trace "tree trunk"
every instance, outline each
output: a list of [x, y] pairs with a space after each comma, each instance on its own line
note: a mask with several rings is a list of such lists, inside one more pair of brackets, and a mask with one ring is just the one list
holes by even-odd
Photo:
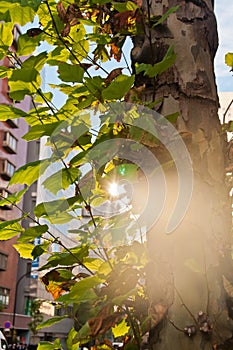
[[[228, 192], [225, 185], [225, 159], [226, 139], [221, 129], [218, 117], [218, 100], [215, 82], [213, 63], [218, 41], [216, 24], [211, 0], [152, 0], [144, 3], [143, 6], [149, 17], [162, 15], [171, 7], [179, 5], [178, 10], [169, 16], [163, 24], [154, 28], [143, 37], [135, 37], [132, 58], [133, 62], [156, 63], [162, 59], [168, 48], [172, 43], [177, 56], [176, 61], [172, 68], [154, 80], [143, 78], [146, 85], [144, 100], [148, 100], [163, 98], [163, 102], [156, 105], [157, 111], [164, 115], [179, 111], [180, 115], [177, 122], [177, 129], [184, 139], [192, 160], [194, 183], [190, 206], [181, 223], [172, 234], [166, 234], [166, 226], [177, 196], [178, 189], [176, 169], [170, 169], [166, 174], [167, 178], [168, 196], [162, 216], [153, 228], [148, 233], [148, 245], [152, 260], [148, 270], [149, 281], [148, 286], [151, 302], [150, 311], [152, 326], [149, 337], [150, 347], [156, 350], [233, 349], [232, 335], [233, 329], [232, 317], [233, 294], [231, 295], [233, 271], [231, 257], [231, 209]], [[142, 83], [142, 76], [135, 81], [138, 86]]]

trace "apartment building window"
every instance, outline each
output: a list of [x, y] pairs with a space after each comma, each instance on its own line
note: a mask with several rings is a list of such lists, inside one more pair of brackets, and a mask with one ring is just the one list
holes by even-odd
[[4, 288], [5, 287], [0, 287], [0, 305], [4, 306], [2, 307], [7, 307], [9, 305], [10, 289]]
[[17, 145], [18, 141], [9, 131], [5, 131], [4, 133], [3, 140], [3, 147], [10, 153], [16, 153], [17, 149]]
[[11, 162], [6, 159], [1, 159], [0, 168], [0, 173], [3, 179], [4, 178], [6, 180], [10, 180], [10, 179], [13, 175], [16, 167], [15, 166], [15, 165], [11, 163]]
[[[1, 188], [0, 186], [0, 202], [3, 199], [7, 198], [9, 196], [10, 192], [4, 188]], [[13, 209], [12, 208], [12, 206], [9, 201], [9, 204], [5, 204], [4, 206], [0, 207], [0, 209], [9, 210]]]
[[1, 271], [5, 271], [7, 268], [7, 262], [8, 256], [5, 254], [1, 252], [0, 253], [0, 269]]

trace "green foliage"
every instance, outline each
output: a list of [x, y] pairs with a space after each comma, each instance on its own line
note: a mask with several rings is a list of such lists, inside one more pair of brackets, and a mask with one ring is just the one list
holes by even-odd
[[[110, 3], [106, 0], [74, 1], [9, 0], [0, 2], [0, 58], [7, 57], [10, 67], [0, 66], [0, 78], [7, 78], [13, 106], [1, 104], [0, 109], [0, 122], [21, 117], [29, 124], [29, 130], [22, 138], [28, 142], [46, 137], [50, 152], [48, 158], [28, 163], [16, 170], [9, 183], [29, 186], [0, 200], [0, 206], [18, 204], [29, 187], [38, 180], [41, 188], [50, 196], [50, 200], [42, 198], [34, 209], [35, 219], [32, 214], [23, 212], [20, 218], [0, 223], [1, 240], [18, 239], [15, 248], [23, 258], [35, 259], [50, 251], [49, 258], [39, 270], [44, 274], [41, 279], [46, 289], [60, 305], [72, 305], [75, 313], [74, 326], [69, 333], [67, 343], [69, 349], [77, 349], [79, 345], [94, 339], [104, 348], [108, 345], [101, 343], [104, 336], [130, 336], [127, 346], [139, 349], [142, 337], [149, 330], [148, 311], [149, 304], [146, 285], [147, 250], [137, 218], [140, 211], [122, 203], [127, 196], [123, 190], [117, 197], [117, 204], [107, 188], [113, 181], [134, 183], [138, 181], [140, 166], [136, 161], [143, 147], [158, 145], [158, 125], [163, 127], [162, 122], [153, 118], [153, 113], [140, 111], [133, 105], [121, 104], [131, 92], [137, 91], [134, 85], [135, 78], [123, 53], [126, 37], [144, 33], [144, 23], [150, 23], [152, 27], [163, 23], [178, 7], [171, 8], [164, 16], [152, 20], [139, 4], [132, 1]], [[142, 63], [137, 65], [136, 73], [144, 72], [149, 78], [153, 78], [167, 70], [175, 61], [176, 56], [171, 45], [162, 61], [152, 65]], [[32, 309], [32, 321], [29, 326], [33, 333], [42, 328], [51, 326], [65, 317], [54, 317], [43, 323], [39, 310], [41, 302], [35, 300]], [[77, 243], [72, 249], [65, 245], [54, 232], [53, 225], [71, 224], [69, 232]], [[44, 91], [41, 72], [54, 66], [60, 83], [50, 85], [51, 91]], [[41, 27], [32, 26], [19, 36], [16, 49], [12, 50], [14, 24], [24, 25], [31, 23], [36, 15]], [[59, 339], [52, 343], [42, 341], [37, 350], [62, 349]], [[15, 107], [15, 102], [22, 101], [26, 97], [32, 101], [32, 109], [27, 112]], [[64, 102], [56, 108], [55, 89], [59, 89], [64, 96]], [[21, 220], [26, 217], [36, 225], [25, 230], [21, 227]], [[100, 205], [112, 205], [114, 211], [108, 216]], [[51, 252], [53, 244], [59, 245], [60, 252]], [[175, 112], [166, 119], [175, 122], [177, 116]], [[40, 237], [41, 243], [35, 246], [33, 241]], [[122, 210], [114, 209], [119, 203]], [[47, 51], [42, 51], [40, 47], [48, 47]], [[111, 67], [115, 61], [116, 68]]]
[[39, 324], [36, 328], [36, 330], [38, 330], [44, 328], [49, 327], [55, 324], [60, 322], [62, 320], [68, 317], [66, 316], [56, 316], [58, 317], [54, 317], [45, 321], [45, 322]]
[[176, 53], [175, 55], [173, 46], [170, 46], [163, 60], [162, 61], [155, 64], [154, 65], [141, 63], [136, 65], [136, 70], [137, 74], [144, 71], [144, 75], [146, 75], [152, 78], [152, 77], [156, 77], [158, 75], [163, 73], [164, 72], [174, 64], [176, 59]]

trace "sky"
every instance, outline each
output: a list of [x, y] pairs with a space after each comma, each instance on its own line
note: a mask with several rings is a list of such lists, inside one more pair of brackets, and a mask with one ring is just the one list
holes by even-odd
[[217, 20], [218, 27], [219, 43], [219, 47], [215, 59], [215, 71], [217, 84], [219, 92], [228, 91], [233, 91], [233, 73], [230, 72], [230, 68], [225, 65], [225, 54], [229, 52], [233, 52], [233, 1], [231, 0], [215, 0], [215, 12]]

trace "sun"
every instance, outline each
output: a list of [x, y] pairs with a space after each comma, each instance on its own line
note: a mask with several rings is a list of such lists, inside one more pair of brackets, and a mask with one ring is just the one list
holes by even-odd
[[119, 187], [117, 183], [115, 182], [114, 182], [110, 184], [108, 190], [109, 194], [114, 197], [118, 196], [119, 194]]

